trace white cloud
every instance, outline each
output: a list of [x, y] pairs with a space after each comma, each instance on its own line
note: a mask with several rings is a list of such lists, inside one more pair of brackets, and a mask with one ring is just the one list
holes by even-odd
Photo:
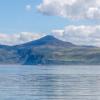
[[53, 35], [56, 36], [63, 37], [64, 31], [65, 30], [52, 30]]
[[[61, 31], [62, 30], [57, 30], [54, 31], [53, 29], [52, 34], [59, 38], [69, 42], [71, 42], [78, 45], [90, 45], [99, 46], [100, 48], [100, 25], [94, 26], [88, 26], [80, 25], [82, 26], [69, 25], [71, 26], [67, 26]], [[55, 31], [56, 31], [56, 35], [55, 32]]]
[[100, 19], [100, 0], [43, 0], [41, 4], [37, 6], [37, 9], [42, 13], [48, 15], [55, 15], [69, 18], [74, 19], [86, 19], [84, 18], [91, 19]]
[[33, 8], [32, 7], [31, 5], [26, 5], [26, 10], [29, 11]]
[[30, 32], [23, 32], [19, 33], [13, 34], [8, 34], [0, 33], [0, 44], [9, 45], [15, 45], [25, 43], [30, 41], [35, 40], [41, 37], [42, 36], [44, 35], [42, 34], [37, 33], [39, 34], [35, 33], [37, 34], [34, 33], [34, 34]]

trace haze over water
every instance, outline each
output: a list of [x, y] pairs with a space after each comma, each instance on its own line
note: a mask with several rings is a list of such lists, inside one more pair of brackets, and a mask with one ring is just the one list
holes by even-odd
[[0, 66], [0, 100], [100, 100], [100, 66]]

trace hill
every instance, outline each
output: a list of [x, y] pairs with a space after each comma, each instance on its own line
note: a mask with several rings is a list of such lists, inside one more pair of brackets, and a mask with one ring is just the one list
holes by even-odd
[[56, 38], [52, 36], [48, 35], [46, 36], [41, 38], [37, 40], [29, 42], [24, 44], [13, 46], [0, 45], [0, 64], [17, 64], [32, 65], [36, 65], [40, 64], [47, 65], [54, 65], [52, 64], [61, 65], [66, 65], [71, 64], [69, 65], [75, 64], [73, 65], [82, 64], [86, 64], [95, 65], [100, 64], [100, 48], [91, 46], [79, 46], [72, 44], [73, 43], [63, 41]]

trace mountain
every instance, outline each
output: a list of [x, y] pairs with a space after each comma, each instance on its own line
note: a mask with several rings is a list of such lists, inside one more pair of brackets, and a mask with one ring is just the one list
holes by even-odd
[[48, 35], [46, 36], [41, 38], [37, 40], [29, 42], [24, 44], [12, 46], [2, 45], [0, 45], [0, 64], [14, 64], [31, 65], [39, 65], [37, 64], [46, 65], [54, 65], [52, 64], [61, 65], [73, 65], [71, 64], [77, 65], [81, 64], [100, 65], [100, 49], [99, 47], [87, 46], [80, 46], [72, 44], [73, 43], [63, 41], [56, 38], [52, 36]]
[[27, 47], [33, 47], [36, 46], [34, 47], [38, 46], [36, 47], [43, 46], [58, 46], [56, 47], [61, 46], [62, 48], [62, 45], [66, 47], [75, 46], [75, 45], [69, 42], [65, 42], [54, 37], [50, 35], [48, 35], [46, 36], [41, 38], [37, 40], [26, 43], [24, 44], [14, 46], [18, 48], [22, 47], [26, 48]]

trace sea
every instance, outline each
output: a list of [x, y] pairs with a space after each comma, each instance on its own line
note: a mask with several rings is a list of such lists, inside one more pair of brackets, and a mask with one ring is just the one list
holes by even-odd
[[73, 66], [67, 66], [69, 65], [63, 66], [33, 66], [35, 65], [31, 66], [13, 65], [0, 65], [0, 100], [100, 100], [100, 66]]

